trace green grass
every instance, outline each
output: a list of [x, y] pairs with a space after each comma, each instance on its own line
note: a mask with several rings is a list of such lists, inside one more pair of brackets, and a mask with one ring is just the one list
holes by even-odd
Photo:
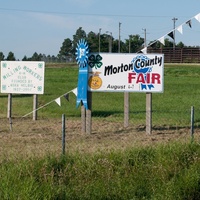
[[[190, 123], [190, 109], [193, 105], [198, 112], [200, 108], [200, 102], [198, 98], [200, 91], [200, 65], [188, 65], [182, 64], [175, 65], [165, 65], [164, 74], [164, 93], [153, 93], [152, 97], [153, 99], [153, 124], [156, 125], [165, 124], [169, 122], [171, 124], [178, 124], [182, 125]], [[39, 103], [39, 108], [52, 101], [52, 103], [41, 109], [39, 109], [38, 114], [39, 117], [60, 117], [64, 113], [68, 117], [80, 117], [80, 108], [76, 109], [76, 98], [74, 94], [70, 92], [70, 99], [69, 103], [63, 96], [61, 99], [62, 106], [60, 108], [53, 100], [77, 87], [78, 75], [78, 67], [75, 65], [69, 65], [65, 64], [57, 66], [47, 64], [45, 71], [45, 90], [44, 95], [39, 95], [38, 99]], [[116, 92], [114, 93], [108, 92], [106, 93], [100, 92], [93, 93], [92, 113], [93, 117], [103, 118], [109, 116], [109, 120], [123, 120], [124, 98], [124, 94]], [[146, 95], [143, 93], [130, 93], [130, 117], [134, 122], [139, 123], [145, 119], [146, 100]], [[13, 106], [12, 117], [20, 117], [32, 111], [33, 100], [32, 95], [13, 95]], [[3, 94], [0, 94], [1, 101], [0, 112], [0, 117], [6, 117], [7, 107], [7, 95]], [[195, 115], [196, 123], [200, 121], [199, 115]]]
[[86, 155], [76, 153], [76, 154], [64, 156], [57, 158], [51, 155], [41, 159], [8, 160], [3, 160], [0, 166], [0, 174], [1, 178], [0, 185], [0, 199], [56, 199], [116, 199], [168, 199], [172, 200], [183, 199], [200, 199], [200, 151], [199, 144], [195, 143], [189, 144], [171, 143], [171, 144], [153, 147], [144, 147], [129, 149], [122, 151], [112, 151], [108, 153], [102, 152]]

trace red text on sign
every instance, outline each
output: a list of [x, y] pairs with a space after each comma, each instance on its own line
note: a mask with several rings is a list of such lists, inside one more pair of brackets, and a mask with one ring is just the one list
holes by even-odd
[[145, 83], [148, 84], [160, 84], [161, 82], [160, 78], [161, 80], [160, 74], [156, 73], [147, 73], [145, 74], [141, 73], [137, 74], [134, 72], [130, 73], [128, 73], [128, 83], [132, 83], [134, 79], [136, 80], [136, 84], [140, 83], [145, 84]]

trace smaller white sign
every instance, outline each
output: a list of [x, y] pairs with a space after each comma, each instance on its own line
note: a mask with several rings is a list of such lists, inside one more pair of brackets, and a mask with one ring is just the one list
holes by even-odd
[[1, 61], [1, 93], [9, 93], [30, 94], [43, 94], [44, 92], [44, 77], [45, 63], [42, 61], [37, 62], [35, 61]]

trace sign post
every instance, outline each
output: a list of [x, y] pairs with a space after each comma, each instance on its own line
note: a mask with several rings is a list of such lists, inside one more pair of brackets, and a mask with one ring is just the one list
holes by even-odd
[[130, 98], [129, 92], [124, 92], [124, 126], [125, 128], [129, 126], [129, 112]]
[[33, 96], [33, 112], [34, 110], [33, 115], [33, 120], [37, 120], [37, 110], [38, 100], [38, 96], [39, 95], [35, 94]]
[[8, 95], [8, 107], [7, 112], [8, 110], [7, 114], [7, 118], [11, 118], [12, 114], [12, 95], [10, 92]]

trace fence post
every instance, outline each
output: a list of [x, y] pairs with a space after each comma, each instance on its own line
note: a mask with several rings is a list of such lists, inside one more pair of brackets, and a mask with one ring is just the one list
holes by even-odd
[[8, 107], [7, 118], [9, 118], [10, 120], [12, 113], [12, 95], [10, 92], [8, 95]]
[[191, 142], [193, 142], [194, 136], [194, 106], [191, 106]]
[[92, 130], [92, 92], [89, 92], [88, 90], [88, 109], [86, 111], [86, 132], [87, 134], [91, 134]]
[[129, 112], [130, 108], [129, 110], [130, 99], [129, 101], [130, 97], [129, 92], [124, 92], [124, 126], [125, 128], [129, 126]]
[[12, 117], [10, 117], [9, 119], [10, 129], [11, 133], [13, 129], [12, 128]]
[[151, 134], [152, 128], [152, 93], [146, 93], [146, 134]]
[[65, 152], [65, 114], [62, 114], [62, 153], [64, 156]]
[[35, 94], [33, 96], [33, 120], [37, 120], [37, 110], [38, 100], [38, 96], [39, 95]]
[[86, 133], [86, 110], [81, 100], [81, 131], [82, 133]]

